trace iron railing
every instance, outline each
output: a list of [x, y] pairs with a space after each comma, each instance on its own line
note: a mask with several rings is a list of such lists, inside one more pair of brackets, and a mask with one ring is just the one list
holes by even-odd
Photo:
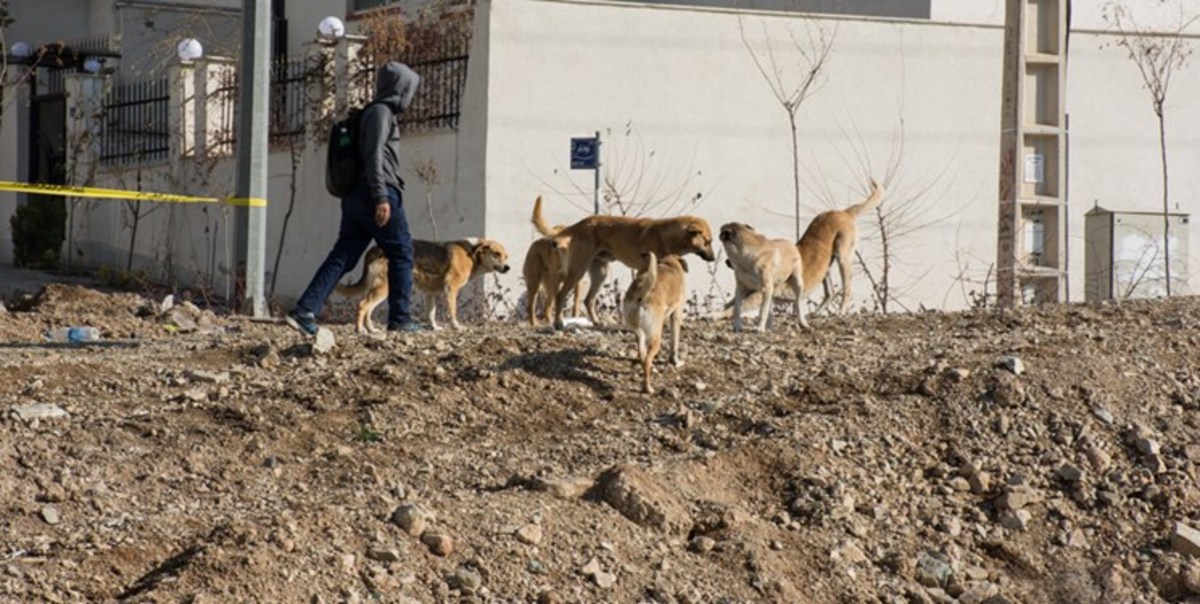
[[160, 78], [151, 80], [118, 84], [111, 89], [104, 102], [104, 125], [101, 137], [101, 163], [124, 163], [166, 158], [169, 148], [169, 126], [168, 105], [170, 98], [167, 78]]

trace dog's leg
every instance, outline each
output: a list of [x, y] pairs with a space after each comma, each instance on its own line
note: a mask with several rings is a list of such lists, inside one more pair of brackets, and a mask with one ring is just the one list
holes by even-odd
[[589, 320], [595, 325], [599, 325], [600, 321], [596, 312], [596, 299], [606, 279], [608, 272], [609, 263], [599, 260], [595, 260], [588, 266], [589, 286], [585, 299], [585, 306], [587, 310]]
[[742, 331], [742, 317], [743, 303], [746, 295], [746, 291], [739, 283], [735, 288], [732, 312], [733, 325], [733, 329], [736, 333]]
[[671, 318], [672, 339], [671, 346], [671, 359], [674, 367], [679, 368], [684, 367], [684, 362], [681, 355], [680, 343], [683, 320], [683, 312], [682, 308], [678, 308], [672, 313]]
[[581, 261], [580, 255], [586, 255], [585, 251], [575, 252], [575, 246], [572, 246], [571, 261], [568, 265], [568, 272], [557, 288], [554, 300], [554, 328], [561, 331], [564, 327], [562, 316], [563, 311], [566, 306], [566, 300], [572, 290], [579, 282], [589, 267], [590, 263]]
[[662, 331], [662, 317], [655, 324], [649, 338], [645, 359], [643, 361], [643, 391], [648, 394], [653, 394], [654, 390], [651, 384], [651, 378], [653, 362], [661, 347]]
[[431, 330], [437, 330], [441, 328], [436, 323], [437, 300], [437, 295], [428, 291], [423, 298], [427, 307], [427, 317]]
[[538, 323], [537, 319], [536, 306], [537, 300], [543, 289], [540, 279], [536, 280], [527, 277], [526, 282], [527, 296], [526, 305], [528, 322], [531, 327], [536, 327]]
[[452, 286], [448, 286], [445, 291], [445, 295], [447, 303], [450, 322], [453, 329], [458, 330], [464, 329], [457, 319], [457, 297], [459, 290], [457, 287]]
[[583, 297], [583, 287], [582, 280], [575, 285], [573, 296], [573, 305], [572, 316], [576, 317], [580, 316]]
[[373, 322], [372, 316], [377, 307], [384, 302], [387, 298], [388, 293], [386, 288], [380, 288], [369, 292], [368, 297], [360, 303], [359, 312], [359, 333], [373, 333], [378, 331]]
[[637, 340], [637, 357], [639, 361], [644, 361], [647, 353], [647, 344], [645, 331], [641, 327], [635, 329]]
[[765, 332], [772, 317], [772, 312], [774, 305], [774, 280], [772, 274], [768, 271], [767, 278], [763, 284], [762, 295], [762, 305], [760, 309], [758, 329], [759, 332]]
[[822, 280], [823, 297], [821, 302], [814, 312], [820, 313], [826, 309], [826, 308], [832, 300], [833, 296], [832, 274], [827, 271], [825, 276]]
[[845, 314], [849, 307], [851, 296], [851, 271], [852, 267], [850, 259], [850, 255], [847, 250], [847, 253], [839, 253], [837, 258], [842, 283], [841, 300], [839, 314]]
[[805, 316], [804, 303], [803, 277], [802, 272], [798, 271], [791, 276], [790, 285], [796, 297], [795, 310], [800, 325], [806, 330], [810, 328]]

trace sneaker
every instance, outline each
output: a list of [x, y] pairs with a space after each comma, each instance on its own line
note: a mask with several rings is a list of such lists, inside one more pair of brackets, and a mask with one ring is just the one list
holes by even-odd
[[308, 336], [314, 336], [318, 330], [318, 326], [312, 313], [301, 313], [293, 309], [285, 318], [286, 323], [295, 329]]
[[398, 324], [392, 324], [387, 327], [387, 332], [414, 333], [422, 333], [428, 331], [428, 328], [420, 324], [413, 322]]

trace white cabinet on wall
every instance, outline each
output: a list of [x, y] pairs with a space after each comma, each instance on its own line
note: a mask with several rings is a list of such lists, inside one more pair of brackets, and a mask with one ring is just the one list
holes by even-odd
[[1097, 206], [1085, 215], [1085, 247], [1086, 298], [1088, 302], [1112, 299], [1153, 298], [1166, 295], [1167, 250], [1169, 250], [1171, 291], [1172, 295], [1191, 294], [1188, 284], [1189, 215], [1182, 213], [1168, 214], [1170, 239], [1164, 240], [1164, 222], [1162, 213], [1111, 211]]

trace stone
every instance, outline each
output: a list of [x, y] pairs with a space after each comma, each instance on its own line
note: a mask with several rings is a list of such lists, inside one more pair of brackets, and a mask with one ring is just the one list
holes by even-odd
[[564, 601], [562, 597], [554, 590], [550, 589], [539, 593], [537, 599], [538, 604], [562, 604]]
[[1066, 540], [1066, 546], [1079, 549], [1086, 549], [1088, 546], [1088, 541], [1085, 533], [1082, 529], [1076, 528], [1071, 531]]
[[1103, 474], [1108, 470], [1112, 462], [1111, 457], [1103, 450], [1097, 447], [1090, 447], [1085, 451], [1089, 461], [1094, 471]]
[[192, 370], [188, 372], [188, 378], [194, 382], [214, 384], [222, 384], [230, 381], [230, 376], [229, 372], [214, 372], [199, 370]]
[[419, 505], [411, 503], [405, 503], [396, 508], [392, 515], [391, 521], [411, 536], [416, 537], [425, 533], [431, 520], [431, 514]]
[[1012, 486], [996, 502], [997, 508], [1001, 510], [1020, 510], [1036, 500], [1036, 494], [1029, 486]]
[[1091, 410], [1093, 415], [1102, 422], [1108, 425], [1112, 425], [1114, 423], [1115, 419], [1111, 412], [1105, 408], [1101, 407], [1096, 407]]
[[958, 596], [958, 604], [981, 604], [989, 598], [998, 594], [999, 589], [996, 585], [986, 582], [977, 582], [967, 587], [965, 591]]
[[1193, 528], [1181, 522], [1176, 522], [1171, 541], [1173, 549], [1177, 552], [1195, 558], [1200, 558], [1200, 532]]
[[442, 533], [434, 531], [428, 530], [421, 535], [421, 542], [427, 546], [431, 553], [440, 557], [445, 557], [449, 555], [453, 552], [454, 546], [452, 538]]
[[615, 586], [617, 579], [614, 574], [606, 572], [598, 572], [592, 578], [597, 586], [603, 589], [609, 589]]
[[712, 538], [704, 536], [696, 536], [689, 543], [689, 550], [696, 553], [706, 553], [712, 551], [715, 547], [716, 542]]
[[1078, 483], [1083, 479], [1084, 473], [1079, 467], [1073, 464], [1067, 463], [1059, 467], [1056, 474], [1059, 478], [1069, 483]]
[[963, 492], [971, 490], [970, 481], [969, 479], [961, 477], [955, 477], [949, 481], [948, 486], [956, 491]]
[[329, 329], [323, 327], [319, 327], [312, 344], [311, 349], [314, 354], [322, 355], [330, 352], [335, 347], [336, 343], [334, 335]]
[[941, 553], [925, 552], [917, 559], [916, 570], [917, 579], [923, 586], [931, 588], [940, 588], [946, 585], [953, 573], [952, 568]]
[[476, 593], [482, 586], [483, 582], [483, 578], [481, 574], [475, 570], [465, 567], [460, 567], [446, 577], [447, 585], [452, 589], [461, 591], [465, 593]]
[[571, 500], [580, 498], [590, 489], [593, 483], [585, 478], [544, 479], [538, 478], [531, 481], [530, 488], [535, 491], [545, 492], [557, 498], [565, 500]]
[[831, 442], [831, 448], [834, 453], [840, 453], [847, 448], [849, 443], [847, 441], [839, 439], [833, 439]]
[[13, 412], [16, 414], [17, 418], [23, 421], [28, 421], [48, 419], [58, 419], [67, 417], [68, 413], [58, 405], [42, 403], [37, 403], [33, 404], [20, 405], [12, 407]]
[[602, 571], [598, 558], [593, 557], [581, 568], [580, 572], [584, 575], [590, 577], [595, 575]]
[[1200, 595], [1200, 560], [1192, 560], [1184, 565], [1182, 572], [1182, 578], [1184, 586], [1190, 593]]
[[1155, 454], [1148, 454], [1143, 457], [1142, 465], [1152, 473], [1155, 474], [1160, 474], [1166, 471], [1166, 465], [1164, 460], [1161, 455]]
[[830, 555], [831, 559], [836, 561], [840, 560], [852, 565], [864, 564], [869, 561], [868, 557], [858, 546], [851, 542], [846, 541], [832, 551]]
[[40, 512], [42, 518], [48, 525], [56, 525], [60, 523], [61, 519], [59, 510], [54, 506], [44, 506]]
[[366, 554], [368, 558], [385, 563], [390, 563], [397, 562], [401, 560], [400, 552], [394, 548], [380, 546], [376, 546], [369, 549]]
[[528, 545], [538, 545], [541, 541], [543, 537], [543, 531], [542, 527], [536, 524], [529, 524], [518, 529], [515, 533], [517, 540]]
[[999, 519], [1000, 524], [1005, 528], [1012, 530], [1025, 530], [1032, 518], [1031, 514], [1028, 510], [1020, 509], [1008, 511], [1002, 514]]
[[596, 487], [602, 500], [636, 524], [670, 533], [685, 533], [691, 528], [692, 521], [687, 509], [671, 489], [666, 486], [656, 477], [628, 464], [620, 464], [607, 470], [597, 479]]
[[1002, 357], [999, 361], [998, 365], [1014, 374], [1019, 376], [1025, 373], [1026, 369], [1024, 362], [1018, 357], [1010, 355]]
[[1144, 455], [1158, 455], [1161, 450], [1160, 444], [1154, 439], [1144, 437], [1140, 437], [1136, 439], [1134, 444], [1138, 451]]
[[967, 478], [972, 493], [979, 494], [985, 494], [991, 490], [991, 475], [987, 472], [979, 472]]

